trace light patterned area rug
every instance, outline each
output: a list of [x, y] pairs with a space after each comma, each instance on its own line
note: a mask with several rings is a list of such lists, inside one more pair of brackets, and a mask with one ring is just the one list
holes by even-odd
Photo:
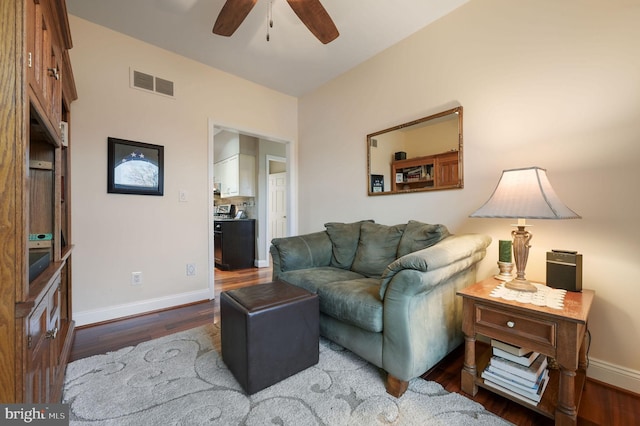
[[113, 352], [74, 361], [68, 365], [64, 387], [63, 402], [70, 404], [70, 425], [288, 425], [293, 426], [316, 425], [506, 425], [510, 424], [487, 411], [479, 404], [459, 394], [447, 392], [437, 383], [414, 378], [405, 394], [397, 399], [386, 393], [382, 371], [352, 353], [324, 339], [320, 343], [320, 359], [318, 364], [251, 396], [247, 396], [223, 362], [220, 353], [219, 329], [217, 325], [207, 325], [143, 343]]

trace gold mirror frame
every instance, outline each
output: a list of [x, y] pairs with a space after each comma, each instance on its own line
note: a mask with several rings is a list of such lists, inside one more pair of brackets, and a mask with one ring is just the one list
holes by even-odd
[[368, 195], [372, 196], [442, 190], [463, 188], [463, 107], [459, 106], [448, 110], [370, 134], [366, 136], [367, 150], [367, 179]]

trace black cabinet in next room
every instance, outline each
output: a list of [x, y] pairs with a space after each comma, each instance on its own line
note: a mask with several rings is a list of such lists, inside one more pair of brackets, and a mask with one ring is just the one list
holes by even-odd
[[255, 252], [255, 219], [231, 219], [227, 220], [214, 220], [214, 252], [215, 266], [221, 269], [229, 270], [249, 268], [254, 266]]

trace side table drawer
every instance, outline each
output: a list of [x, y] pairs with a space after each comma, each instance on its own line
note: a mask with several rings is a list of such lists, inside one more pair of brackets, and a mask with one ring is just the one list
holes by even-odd
[[497, 310], [487, 306], [476, 304], [476, 331], [487, 336], [525, 346], [532, 350], [543, 351], [553, 350], [556, 346], [557, 323], [533, 317], [530, 316], [526, 317], [504, 309]]

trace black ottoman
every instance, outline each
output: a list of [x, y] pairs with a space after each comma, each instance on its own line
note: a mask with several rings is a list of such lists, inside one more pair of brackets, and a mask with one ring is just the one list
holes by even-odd
[[222, 358], [229, 369], [248, 394], [253, 394], [313, 365], [317, 364], [319, 359], [319, 304], [317, 295], [295, 286], [279, 281], [253, 286], [222, 292], [220, 296]]

